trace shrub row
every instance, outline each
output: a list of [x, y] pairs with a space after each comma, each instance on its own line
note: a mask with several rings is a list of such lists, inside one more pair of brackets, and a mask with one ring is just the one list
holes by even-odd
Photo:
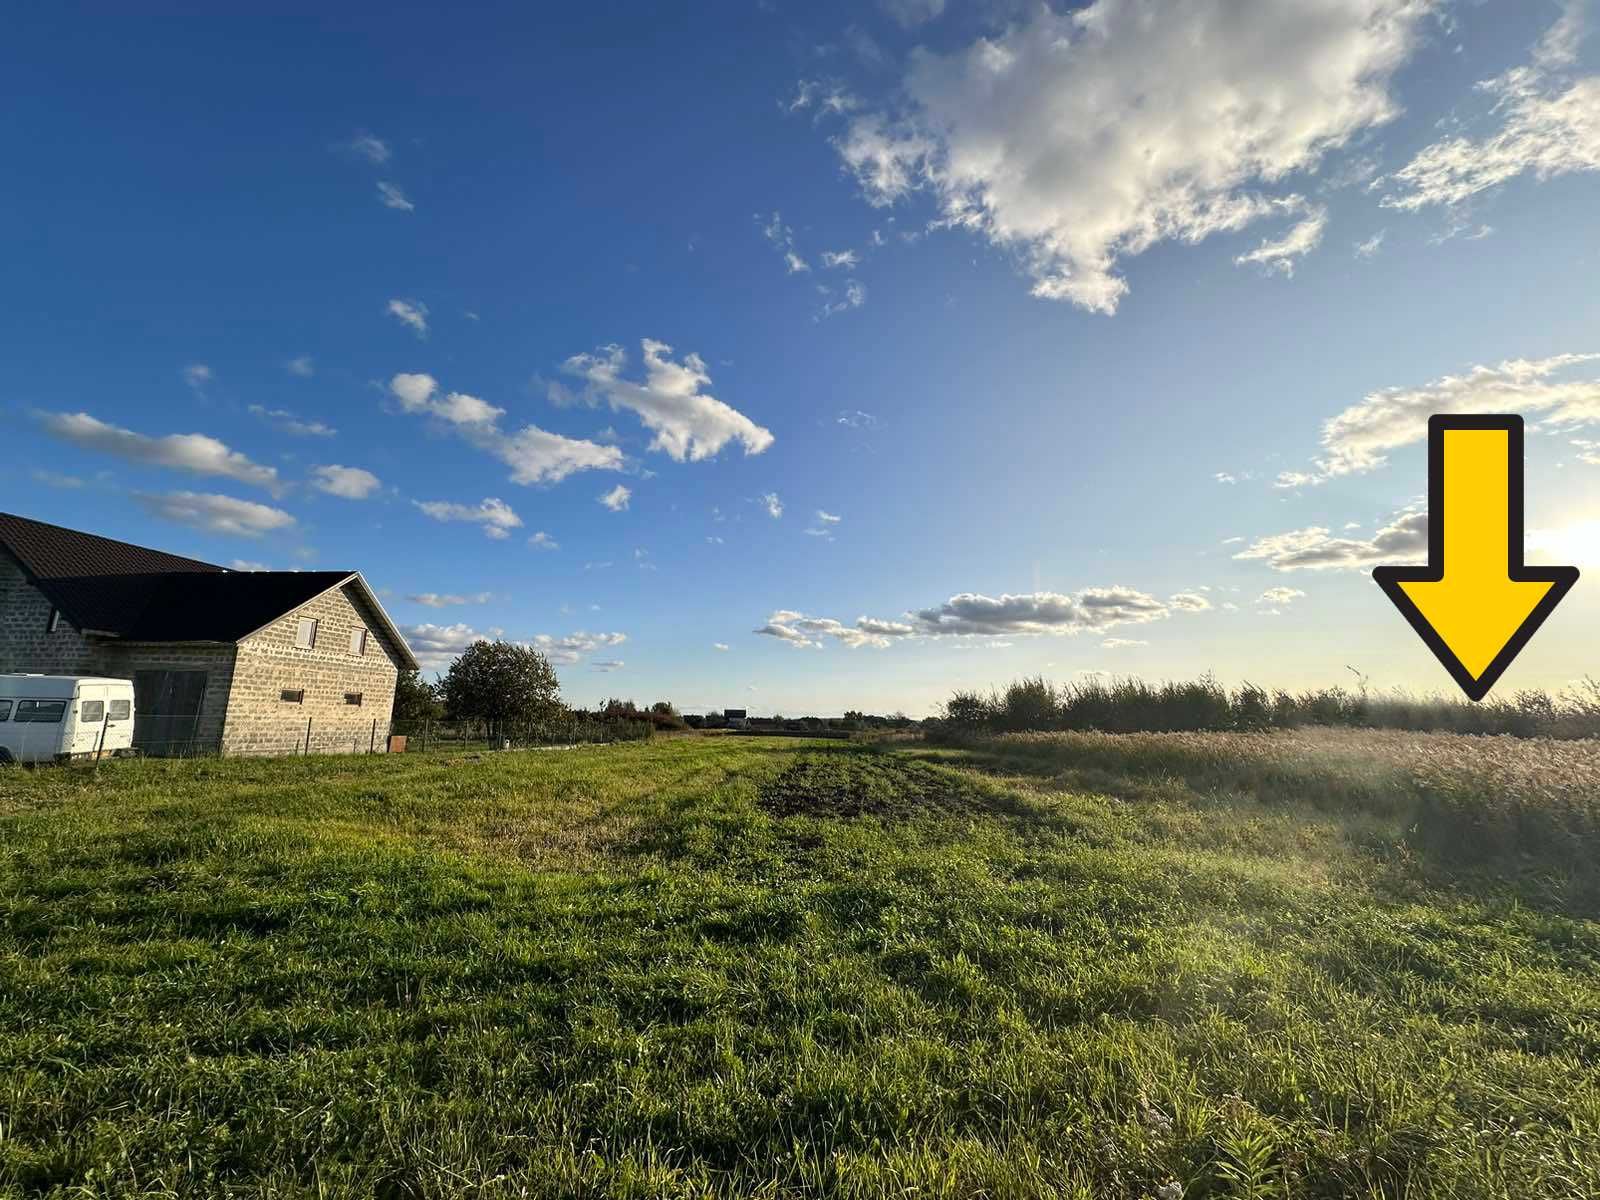
[[959, 690], [952, 695], [933, 731], [953, 734], [1070, 731], [1135, 732], [1244, 732], [1322, 726], [1535, 737], [1584, 738], [1600, 736], [1600, 681], [1590, 679], [1555, 696], [1539, 691], [1519, 691], [1509, 697], [1476, 704], [1440, 696], [1416, 697], [1403, 692], [1379, 693], [1335, 687], [1295, 692], [1267, 689], [1247, 683], [1231, 691], [1209, 676], [1196, 681], [1151, 683], [1138, 679], [1090, 680], [1057, 687], [1041, 677], [1026, 678], [989, 693]]

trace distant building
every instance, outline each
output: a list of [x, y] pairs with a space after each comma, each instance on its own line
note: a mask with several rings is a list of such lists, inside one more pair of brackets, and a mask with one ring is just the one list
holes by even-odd
[[748, 721], [747, 709], [724, 709], [724, 718], [729, 728], [746, 728]]
[[135, 694], [134, 747], [148, 753], [283, 754], [301, 750], [308, 735], [312, 751], [364, 750], [387, 734], [398, 672], [418, 669], [413, 654], [361, 575], [354, 572], [242, 572], [0, 512], [0, 671], [131, 678]]

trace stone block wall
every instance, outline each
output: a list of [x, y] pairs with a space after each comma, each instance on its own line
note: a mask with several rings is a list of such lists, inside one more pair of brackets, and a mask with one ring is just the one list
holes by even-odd
[[53, 604], [28, 582], [22, 572], [10, 558], [0, 554], [0, 672], [27, 672], [47, 674], [97, 674], [94, 648], [63, 616], [53, 633], [47, 628]]
[[[311, 752], [366, 752], [375, 737], [381, 751], [390, 722], [401, 655], [381, 632], [382, 624], [349, 584], [313, 600], [239, 642], [222, 744], [224, 754], [291, 754], [304, 749], [309, 721]], [[309, 650], [295, 645], [300, 617], [318, 620], [315, 646]], [[351, 633], [361, 628], [367, 631], [365, 655], [355, 656], [350, 647]], [[301, 702], [284, 701], [284, 691], [304, 691]], [[346, 694], [360, 694], [360, 704], [347, 703]]]

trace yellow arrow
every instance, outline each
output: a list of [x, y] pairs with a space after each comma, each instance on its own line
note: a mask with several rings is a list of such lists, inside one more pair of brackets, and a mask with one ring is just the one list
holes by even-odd
[[1429, 564], [1425, 567], [1382, 566], [1374, 569], [1374, 578], [1472, 701], [1482, 700], [1534, 633], [1579, 578], [1575, 567], [1528, 568], [1524, 564], [1523, 420], [1519, 415], [1434, 415], [1429, 422]]

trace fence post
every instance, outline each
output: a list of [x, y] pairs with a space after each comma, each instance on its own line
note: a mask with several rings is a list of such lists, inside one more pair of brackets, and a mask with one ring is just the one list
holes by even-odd
[[312, 727], [312, 718], [308, 716], [306, 725], [305, 746], [303, 756], [308, 756], [310, 747]]
[[98, 777], [99, 766], [102, 753], [109, 720], [109, 701], [108, 706], [102, 722], [102, 727], [99, 733], [94, 761], [94, 776]]
[[369, 741], [369, 754], [375, 753], [376, 727], [376, 718], [372, 720], [371, 735]]
[[428, 750], [429, 736], [431, 729], [431, 718], [425, 719], [422, 743], [422, 750], [425, 754]]

